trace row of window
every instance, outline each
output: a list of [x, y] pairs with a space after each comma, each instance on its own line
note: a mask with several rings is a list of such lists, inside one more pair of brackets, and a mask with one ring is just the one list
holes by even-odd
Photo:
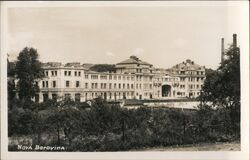
[[[134, 84], [126, 84], [122, 83], [124, 84], [118, 83], [120, 84], [113, 83], [115, 84], [109, 83], [110, 84], [106, 83], [101, 83], [99, 84], [100, 86], [99, 85], [98, 87], [98, 83], [91, 83], [91, 89], [99, 89], [97, 88], [104, 89], [118, 89], [116, 88], [121, 89], [134, 89]], [[49, 85], [48, 81], [42, 81], [42, 88], [48, 88], [49, 86]], [[70, 81], [65, 81], [65, 87], [68, 88], [72, 86], [72, 82]], [[56, 88], [57, 86], [57, 81], [52, 81], [52, 88]], [[80, 86], [80, 81], [75, 81], [75, 86], [73, 87], [79, 88]], [[84, 86], [87, 90], [89, 87], [89, 83], [85, 83]], [[140, 85], [136, 84], [136, 88], [140, 88], [138, 87], [139, 85], [141, 89], [141, 83]]]
[[198, 81], [203, 81], [204, 77], [195, 77], [197, 78], [193, 77], [189, 77], [188, 80], [188, 81], [195, 82], [195, 81], [200, 82]]
[[[75, 99], [73, 100], [80, 102], [81, 100], [81, 95], [85, 101], [86, 100], [96, 98], [100, 96], [105, 99], [114, 99], [112, 100], [119, 99], [126, 99], [127, 97], [131, 97], [130, 98], [134, 96], [134, 92], [113, 92], [115, 93], [109, 92], [94, 92], [90, 93], [83, 93], [85, 94], [75, 93], [74, 95]], [[65, 95], [64, 93], [64, 98], [67, 100], [71, 99], [72, 94], [68, 93], [66, 93]], [[43, 102], [48, 101], [49, 97], [47, 93], [44, 93], [43, 96]], [[56, 100], [55, 101], [58, 99], [58, 95], [55, 93], [53, 93], [52, 96], [52, 100]], [[39, 96], [37, 93], [35, 96], [35, 101], [38, 102], [39, 102]]]
[[[74, 76], [75, 76], [78, 77], [76, 76], [80, 77], [81, 75], [81, 71], [74, 71]], [[64, 71], [64, 76], [71, 76], [71, 71]], [[72, 70], [72, 72], [73, 72], [73, 71]]]
[[165, 78], [165, 81], [178, 81], [178, 78]]
[[[196, 85], [193, 84], [189, 85], [189, 88], [192, 89], [201, 89], [202, 87], [202, 85]], [[184, 86], [185, 88], [185, 85]]]
[[[100, 83], [98, 87], [98, 83], [91, 83], [91, 89], [124, 89], [134, 89], [134, 84], [127, 84], [117, 83], [119, 84], [113, 83]], [[187, 86], [191, 89], [201, 89], [202, 87], [202, 85], [189, 84], [191, 85]], [[48, 81], [42, 81], [42, 88], [48, 88], [49, 86], [49, 85]], [[151, 84], [143, 84], [144, 89], [152, 89], [153, 85]], [[72, 86], [71, 81], [65, 81], [65, 87], [68, 88]], [[75, 86], [73, 87], [79, 88], [80, 86], [80, 81], [75, 81]], [[57, 85], [56, 81], [52, 81], [52, 88], [56, 88], [57, 86]], [[142, 89], [142, 84], [136, 84], [136, 89]], [[84, 86], [85, 89], [88, 89], [89, 87], [89, 83], [85, 83]], [[185, 85], [182, 85], [181, 83], [180, 87], [181, 89], [185, 89]]]
[[184, 75], [184, 74], [197, 75], [204, 75], [205, 72], [203, 71], [179, 71], [179, 74]]
[[[107, 75], [100, 75], [100, 76], [97, 74], [92, 74], [90, 75], [86, 74], [84, 75], [85, 79], [96, 79], [96, 80], [100, 78], [102, 80], [126, 80], [130, 81], [128, 80], [134, 81], [134, 76], [129, 76]], [[64, 76], [72, 76], [72, 73], [74, 73], [74, 76], [77, 77], [81, 77], [81, 71], [64, 71]], [[56, 76], [58, 75], [57, 73], [59, 72], [55, 71], [50, 71], [52, 73], [49, 75], [49, 71], [45, 71], [45, 73], [44, 71], [45, 76]], [[136, 75], [136, 80], [139, 81], [143, 80], [142, 79], [142, 75], [138, 75], [137, 77]], [[153, 78], [151, 77], [144, 77], [144, 80], [148, 81], [152, 81]]]
[[[58, 72], [54, 70], [53, 69], [50, 73], [52, 74], [49, 75], [49, 71], [44, 71], [44, 75], [46, 76], [57, 76], [58, 74], [57, 75]], [[81, 75], [81, 71], [74, 71], [74, 76], [76, 76], [80, 77]], [[73, 71], [72, 72], [70, 71], [64, 71], [64, 76], [71, 76], [71, 74]]]

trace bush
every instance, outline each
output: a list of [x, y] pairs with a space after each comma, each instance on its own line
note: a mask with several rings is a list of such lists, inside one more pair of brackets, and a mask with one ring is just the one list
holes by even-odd
[[[166, 146], [177, 145], [190, 144], [202, 142], [221, 142], [237, 140], [240, 136], [235, 136], [235, 132], [234, 128], [229, 125], [231, 121], [229, 116], [230, 112], [224, 109], [213, 109], [208, 106], [203, 106], [196, 110], [185, 110], [165, 108], [151, 108], [143, 107], [136, 109], [128, 109], [106, 103], [103, 99], [96, 99], [92, 104], [91, 108], [84, 107], [72, 101], [54, 102], [48, 102], [45, 108], [45, 104], [41, 104], [43, 109], [36, 110], [32, 110], [14, 107], [9, 112], [9, 135], [25, 135], [34, 134], [34, 144], [59, 145], [64, 145], [68, 151], [123, 151], [148, 147]], [[239, 128], [236, 132], [240, 135]], [[11, 145], [9, 149], [14, 149]]]

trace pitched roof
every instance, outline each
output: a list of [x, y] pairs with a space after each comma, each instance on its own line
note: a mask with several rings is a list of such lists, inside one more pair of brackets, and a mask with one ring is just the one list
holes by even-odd
[[136, 64], [149, 65], [149, 66], [153, 64], [147, 63], [149, 62], [142, 61], [138, 58], [135, 56], [130, 56], [130, 58], [116, 64]]
[[170, 69], [175, 70], [198, 70], [206, 68], [203, 66], [201, 66], [195, 63], [189, 59], [185, 60], [187, 61], [177, 64]]

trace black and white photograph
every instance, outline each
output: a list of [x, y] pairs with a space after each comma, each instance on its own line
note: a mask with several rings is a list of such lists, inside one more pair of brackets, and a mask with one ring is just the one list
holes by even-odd
[[1, 2], [1, 155], [3, 159], [64, 159], [196, 159], [200, 158], [215, 159], [249, 159], [249, 3], [245, 1], [236, 2], [228, 1], [203, 1], [121, 2], [24, 2]]

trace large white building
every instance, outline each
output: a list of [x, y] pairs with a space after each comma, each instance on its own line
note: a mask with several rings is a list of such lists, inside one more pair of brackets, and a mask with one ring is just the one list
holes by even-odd
[[79, 63], [68, 63], [64, 65], [56, 62], [51, 62], [43, 64], [45, 78], [36, 82], [40, 88], [40, 92], [36, 94], [35, 101], [40, 102], [46, 101], [48, 99], [70, 98], [76, 101], [86, 101], [100, 96], [109, 101], [114, 101], [124, 99], [159, 99], [180, 98], [189, 97], [194, 98], [198, 96], [204, 81], [205, 75], [205, 67], [196, 64], [190, 60], [180, 63], [169, 69], [164, 69], [154, 68], [153, 65], [141, 60], [135, 56], [130, 56], [130, 58], [126, 60], [116, 64], [114, 73], [107, 73], [91, 71]]

